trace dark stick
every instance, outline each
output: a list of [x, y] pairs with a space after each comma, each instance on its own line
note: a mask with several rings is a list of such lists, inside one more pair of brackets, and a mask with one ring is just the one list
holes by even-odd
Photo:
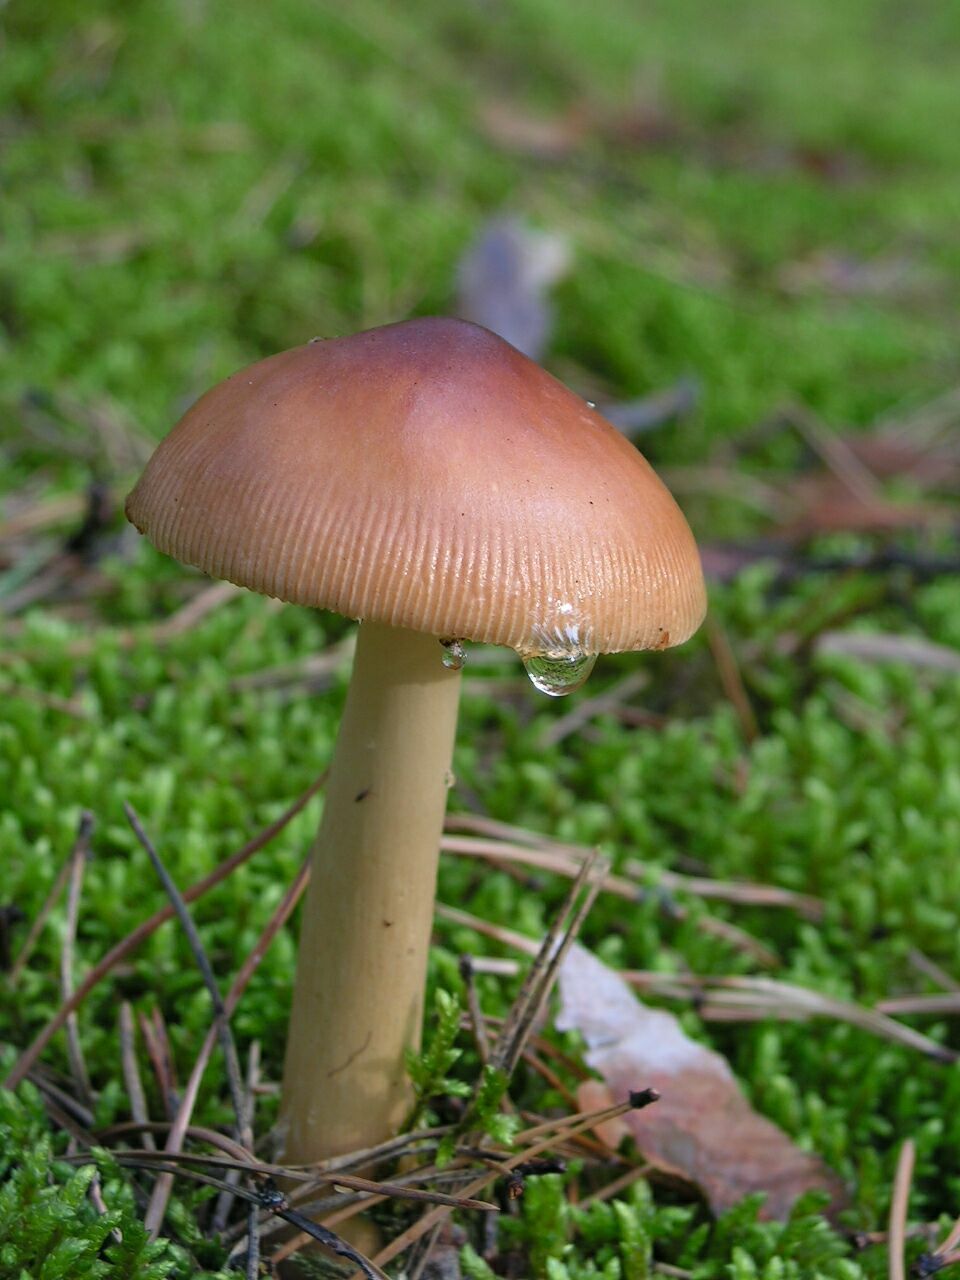
[[[68, 1016], [77, 1008], [108, 972], [124, 959], [164, 923], [174, 917], [173, 906], [167, 905], [134, 929], [102, 958], [19, 1058], [3, 1083], [4, 1088], [13, 1089], [24, 1079], [52, 1038], [64, 1025]], [[326, 782], [325, 772], [281, 815], [204, 878], [183, 891], [183, 900], [191, 903], [225, 878], [272, 840], [306, 805]]]
[[[231, 1102], [235, 1113], [235, 1133], [238, 1140], [252, 1152], [253, 1136], [247, 1117], [247, 1108], [236, 1046], [230, 1026], [228, 1013], [201, 938], [180, 892], [143, 827], [133, 807], [125, 801], [124, 811], [136, 836], [147, 853], [178, 918], [212, 1001], [214, 1012], [214, 1025], [224, 1056]], [[249, 1243], [246, 1268], [248, 1280], [256, 1280], [259, 1269], [259, 1245], [257, 1212], [254, 1206], [249, 1213]]]
[[[138, 1167], [165, 1169], [167, 1165], [203, 1165], [232, 1172], [237, 1171], [259, 1176], [304, 1183], [288, 1199], [291, 1203], [297, 1194], [301, 1198], [322, 1186], [344, 1188], [368, 1195], [447, 1205], [451, 1207], [496, 1213], [497, 1206], [488, 1202], [455, 1196], [431, 1190], [419, 1190], [410, 1180], [421, 1174], [423, 1170], [414, 1170], [397, 1181], [378, 1181], [346, 1174], [309, 1172], [232, 1155], [212, 1155], [182, 1152], [130, 1152], [115, 1149], [112, 1153], [118, 1160], [131, 1159]], [[430, 1178], [441, 1175], [436, 1169], [429, 1169]]]
[[[255, 945], [233, 980], [224, 1002], [227, 1013], [231, 1014], [276, 934], [292, 913], [309, 880], [309, 860], [303, 866], [266, 925]], [[203, 1075], [217, 1039], [216, 1027], [212, 1026], [207, 1033], [190, 1075], [178, 1113], [169, 1131], [167, 1142], [167, 1152], [178, 1152], [189, 1124]], [[144, 1220], [144, 1225], [154, 1239], [159, 1233], [173, 1181], [166, 1175], [162, 1175], [155, 1184]]]
[[94, 1125], [95, 1121], [92, 1111], [57, 1085], [41, 1068], [30, 1073], [29, 1080], [44, 1095], [45, 1099], [74, 1118], [80, 1124], [89, 1129]]
[[430, 1234], [418, 1242], [419, 1254], [415, 1261], [411, 1261], [409, 1268], [409, 1280], [422, 1280], [422, 1276], [444, 1224], [439, 1221]]
[[248, 1145], [244, 1131], [247, 1127], [245, 1120], [246, 1105], [237, 1052], [223, 999], [201, 938], [178, 888], [167, 870], [133, 807], [125, 801], [124, 811], [133, 830], [149, 857], [179, 920], [214, 1007], [215, 1024], [225, 1058], [229, 1089], [236, 1120], [235, 1131], [238, 1139]]
[[127, 1167], [147, 1167], [155, 1171], [159, 1169], [171, 1176], [183, 1176], [222, 1190], [228, 1190], [248, 1201], [255, 1216], [258, 1209], [266, 1209], [304, 1231], [337, 1254], [355, 1263], [370, 1280], [390, 1280], [384, 1272], [335, 1233], [289, 1207], [286, 1197], [277, 1188], [252, 1189], [232, 1187], [222, 1179], [192, 1170], [180, 1168], [174, 1163], [149, 1162], [144, 1159], [145, 1152], [128, 1156], [123, 1153], [113, 1153], [113, 1158]]
[[[256, 1086], [259, 1081], [260, 1059], [260, 1044], [255, 1039], [249, 1047], [245, 1089], [245, 1118], [252, 1137], [253, 1122], [256, 1096]], [[222, 1192], [218, 1198], [212, 1219], [212, 1230], [218, 1234], [222, 1234], [226, 1227], [235, 1197], [231, 1192]], [[240, 1180], [240, 1168], [234, 1168], [227, 1173], [226, 1181], [234, 1187]], [[249, 1149], [252, 1151], [252, 1140]]]

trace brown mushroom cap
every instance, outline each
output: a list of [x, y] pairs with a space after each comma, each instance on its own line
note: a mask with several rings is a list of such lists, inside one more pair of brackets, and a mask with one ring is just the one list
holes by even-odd
[[159, 549], [210, 574], [284, 600], [437, 635], [507, 645], [526, 655], [613, 652], [681, 643], [697, 628], [705, 611], [705, 593], [698, 553], [688, 525], [669, 492], [633, 445], [575, 394], [504, 341], [481, 327], [451, 319], [426, 317], [296, 348], [243, 369], [203, 395], [162, 442], [126, 503], [127, 516]]

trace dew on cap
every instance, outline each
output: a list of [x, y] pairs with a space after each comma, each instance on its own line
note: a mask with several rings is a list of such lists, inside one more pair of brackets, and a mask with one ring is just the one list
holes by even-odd
[[466, 658], [463, 642], [457, 639], [441, 640], [442, 654], [441, 660], [445, 667], [457, 672], [463, 668]]
[[581, 688], [594, 668], [597, 655], [574, 650], [562, 655], [535, 655], [524, 658], [523, 663], [530, 681], [538, 691], [553, 697], [565, 696]]

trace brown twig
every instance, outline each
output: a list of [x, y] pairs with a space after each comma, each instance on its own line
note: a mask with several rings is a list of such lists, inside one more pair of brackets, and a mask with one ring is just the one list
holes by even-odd
[[[506, 1159], [497, 1171], [487, 1171], [464, 1188], [464, 1194], [473, 1197], [486, 1188], [498, 1175], [503, 1176], [556, 1144], [558, 1129], [566, 1140], [581, 1132], [585, 1132], [604, 1120], [615, 1118], [635, 1108], [637, 1102], [629, 1101], [621, 1104], [561, 1122], [550, 1122], [533, 1128], [518, 1136], [516, 1143], [528, 1141], [546, 1130], [552, 1130], [545, 1137]], [[398, 1236], [376, 1255], [373, 1262], [382, 1266], [404, 1251], [451, 1211], [445, 1207], [439, 1206], [430, 1210], [416, 1223]], [[648, 1096], [642, 1104], [655, 1099]]]
[[[65, 1003], [73, 993], [75, 940], [79, 921], [80, 900], [86, 864], [90, 853], [90, 845], [95, 823], [92, 813], [83, 810], [80, 817], [76, 839], [70, 856], [65, 929], [60, 958], [60, 995]], [[68, 1059], [75, 1086], [84, 1102], [92, 1106], [93, 1094], [80, 1040], [77, 1015], [73, 1012], [67, 1019], [66, 1026]]]
[[908, 1204], [915, 1159], [915, 1145], [909, 1137], [902, 1145], [897, 1165], [891, 1202], [888, 1231], [888, 1280], [905, 1280], [905, 1250]]
[[726, 630], [713, 613], [707, 615], [705, 628], [708, 644], [713, 657], [724, 693], [736, 713], [745, 740], [749, 743], [755, 741], [759, 733], [756, 716], [742, 677], [740, 666]]
[[[137, 1134], [162, 1135], [169, 1134], [173, 1126], [172, 1121], [123, 1121], [97, 1130], [95, 1136], [100, 1145], [107, 1144], [114, 1139]], [[210, 1145], [239, 1160], [250, 1160], [250, 1154], [246, 1149], [223, 1133], [198, 1125], [188, 1125], [185, 1131], [185, 1138]]]
[[[960, 1243], [960, 1219], [958, 1219], [942, 1242], [928, 1255], [929, 1261], [922, 1274], [930, 1275], [944, 1267], [960, 1261], [960, 1252], [957, 1252], [957, 1248]], [[932, 1266], [929, 1262], [935, 1262], [937, 1266]]]
[[175, 1114], [179, 1105], [178, 1091], [169, 1039], [163, 1014], [159, 1007], [154, 1006], [149, 1015], [140, 1010], [139, 1017], [140, 1028], [166, 1114], [171, 1120]]
[[154, 626], [151, 633], [152, 641], [162, 644], [169, 642], [189, 632], [213, 612], [243, 594], [243, 589], [229, 582], [222, 581], [206, 585], [194, 597], [163, 621]]
[[806, 406], [795, 404], [786, 408], [780, 416], [783, 423], [793, 427], [826, 466], [857, 500], [866, 504], [875, 503], [880, 495], [876, 477], [854, 452], [842, 437], [830, 431], [820, 419]]
[[451, 1207], [492, 1212], [497, 1212], [497, 1206], [488, 1202], [419, 1189], [408, 1185], [402, 1180], [377, 1181], [352, 1175], [334, 1172], [323, 1174], [301, 1171], [291, 1167], [258, 1161], [250, 1157], [216, 1156], [195, 1153], [159, 1151], [126, 1152], [114, 1150], [112, 1154], [119, 1161], [126, 1161], [148, 1169], [154, 1164], [176, 1166], [181, 1164], [198, 1165], [230, 1171], [236, 1170], [253, 1175], [306, 1183], [304, 1190], [311, 1190], [318, 1185], [326, 1185], [393, 1198], [447, 1205]]
[[[549, 845], [535, 849], [476, 838], [445, 835], [441, 841], [441, 850], [446, 853], [484, 858], [491, 861], [516, 862], [545, 869], [568, 878], [576, 877], [588, 851], [576, 846]], [[747, 932], [714, 916], [701, 914], [696, 917], [696, 927], [746, 954], [765, 967], [776, 967], [780, 961], [772, 951]], [[768, 886], [739, 886], [740, 901], [746, 895], [753, 905], [783, 905], [786, 898], [793, 907], [805, 906], [808, 913], [816, 901]], [[602, 890], [633, 903], [637, 902], [645, 892], [644, 886], [608, 872], [603, 877]], [[670, 872], [657, 872], [661, 889], [692, 880]], [[709, 888], [716, 885], [715, 896], [730, 899], [735, 893], [728, 885], [704, 879], [695, 882]], [[689, 918], [689, 911], [682, 904], [670, 901], [671, 918], [683, 921]]]
[[[118, 1031], [120, 1047], [121, 1067], [130, 1105], [130, 1113], [136, 1124], [149, 1125], [149, 1114], [136, 1054], [135, 1025], [132, 1008], [129, 1002], [124, 1000], [120, 1007], [118, 1022]], [[142, 1146], [151, 1151], [156, 1149], [155, 1139], [149, 1129], [144, 1129], [141, 1136]]]
[[600, 889], [600, 879], [606, 872], [609, 864], [595, 851], [582, 865], [562, 907], [543, 940], [539, 951], [509, 1012], [490, 1059], [491, 1066], [510, 1078], [522, 1053], [534, 1022], [539, 1015], [556, 979], [559, 966], [579, 931]]
[[587, 1196], [581, 1202], [580, 1208], [585, 1208], [594, 1203], [600, 1203], [618, 1196], [636, 1182], [654, 1170], [655, 1166], [648, 1164], [639, 1164], [628, 1169], [622, 1174], [608, 1183], [603, 1187]]
[[[99, 1174], [95, 1172], [90, 1184], [88, 1193], [95, 1210], [99, 1216], [103, 1217], [109, 1212], [108, 1207], [103, 1197]], [[114, 1226], [109, 1232], [115, 1242], [122, 1243], [123, 1238], [121, 1230]]]
[[508, 928], [491, 923], [458, 908], [451, 907], [438, 902], [435, 906], [435, 916], [450, 923], [466, 927], [501, 944], [529, 956], [536, 956], [540, 946], [537, 941]]
[[960, 984], [945, 970], [917, 948], [912, 948], [908, 954], [909, 963], [920, 973], [927, 977], [931, 982], [947, 991], [960, 992]]
[[482, 1064], [486, 1065], [490, 1058], [490, 1045], [485, 1022], [481, 1008], [474, 973], [473, 957], [465, 953], [459, 959], [459, 972], [464, 982], [467, 1002], [467, 1010], [479, 1057]]
[[566, 713], [555, 718], [540, 735], [539, 748], [545, 750], [560, 743], [568, 736], [577, 732], [596, 717], [607, 714], [622, 706], [649, 683], [649, 677], [645, 671], [638, 670], [629, 674], [611, 687], [592, 697], [580, 700]]
[[[256, 1090], [260, 1077], [260, 1041], [254, 1040], [249, 1047], [244, 1096], [245, 1107], [244, 1114], [246, 1127], [245, 1132], [249, 1137], [246, 1146], [253, 1151], [253, 1126], [256, 1098]], [[224, 1191], [219, 1194], [212, 1220], [212, 1230], [219, 1234], [225, 1230], [235, 1197], [232, 1191]], [[232, 1170], [226, 1176], [226, 1180], [233, 1188], [239, 1181], [239, 1170]]]
[[576, 1097], [557, 1074], [528, 1046], [524, 1051], [522, 1058], [531, 1068], [545, 1080], [548, 1085], [562, 1097], [571, 1106], [576, 1106]]
[[[250, 1203], [252, 1213], [262, 1208], [295, 1226], [303, 1227], [307, 1236], [313, 1238], [338, 1255], [347, 1258], [359, 1266], [362, 1274], [373, 1280], [389, 1280], [385, 1273], [368, 1258], [344, 1239], [325, 1226], [309, 1219], [292, 1207], [287, 1197], [272, 1185], [260, 1189], [232, 1189]], [[162, 1170], [162, 1178], [186, 1177], [194, 1181], [222, 1190], [231, 1188], [224, 1180], [193, 1169], [184, 1169], [164, 1153], [115, 1153], [117, 1162], [128, 1167], [151, 1167]], [[151, 1155], [157, 1157], [156, 1166], [147, 1158]]]
[[[475, 814], [450, 814], [445, 824], [446, 831], [463, 830], [476, 833], [485, 843], [470, 844], [462, 838], [446, 835], [441, 847], [447, 852], [496, 858], [499, 848], [502, 858], [524, 861], [517, 846], [554, 856], [551, 862], [539, 856], [528, 863], [566, 875], [570, 872], [564, 866], [577, 866], [588, 851], [585, 846], [555, 841], [540, 833]], [[816, 921], [823, 918], [826, 906], [820, 899], [773, 885], [743, 881], [723, 881], [702, 876], [691, 876], [649, 865], [635, 859], [630, 859], [623, 865], [629, 876], [642, 881], [654, 876], [658, 886], [673, 892], [686, 892], [705, 899], [731, 902], [739, 905], [779, 907], [796, 910], [807, 919]], [[612, 874], [604, 879], [604, 891], [635, 900], [638, 886]]]
[[701, 1017], [708, 1018], [724, 1007], [751, 1015], [801, 1021], [813, 1017], [825, 1017], [853, 1025], [878, 1036], [901, 1044], [942, 1062], [960, 1061], [960, 1054], [876, 1010], [838, 999], [804, 987], [761, 977], [665, 974], [648, 971], [623, 971], [621, 975], [625, 981], [643, 991], [668, 999], [696, 999]]
[[[51, 526], [73, 520], [85, 512], [87, 505], [87, 495], [77, 492], [72, 492], [41, 500], [0, 522], [0, 543], [45, 529]], [[117, 499], [121, 498], [118, 490]]]
[[[217, 582], [212, 584], [204, 583], [195, 595], [171, 615], [159, 622], [150, 625], [122, 628], [112, 632], [113, 639], [122, 649], [132, 649], [140, 642], [148, 640], [151, 644], [159, 646], [167, 644], [186, 633], [205, 619], [210, 613], [238, 596], [243, 589], [226, 582]], [[65, 651], [73, 658], [87, 657], [93, 652], [97, 638], [87, 635], [70, 641], [65, 645]], [[17, 602], [17, 608], [22, 607], [22, 602]]]
[[[276, 934], [292, 913], [309, 880], [309, 863], [305, 863], [291, 886], [287, 891], [261, 935], [233, 981], [223, 1003], [225, 1015], [229, 1017]], [[179, 1152], [195, 1104], [201, 1081], [218, 1035], [217, 1026], [208, 1030], [187, 1084], [175, 1121], [170, 1130], [166, 1146], [167, 1153]], [[163, 1173], [155, 1185], [144, 1221], [145, 1228], [155, 1238], [163, 1221], [172, 1185], [172, 1176]]]
[[269, 690], [291, 686], [316, 688], [321, 687], [331, 680], [337, 670], [348, 661], [355, 646], [355, 636], [350, 634], [341, 642], [318, 654], [314, 654], [283, 664], [238, 675], [229, 682], [230, 689], [237, 692]]
[[[148, 856], [169, 898], [186, 937], [195, 961], [211, 999], [214, 1011], [213, 1029], [219, 1039], [224, 1059], [229, 1091], [234, 1112], [236, 1138], [252, 1151], [253, 1141], [252, 1130], [247, 1118], [248, 1110], [240, 1073], [238, 1054], [224, 1003], [201, 938], [181, 894], [132, 806], [127, 801], [124, 805], [125, 814], [134, 832]], [[248, 1211], [248, 1246], [245, 1271], [249, 1280], [255, 1280], [259, 1270], [259, 1241], [257, 1208], [252, 1204]]]
[[[68, 1114], [87, 1130], [94, 1124], [94, 1116], [90, 1109], [56, 1084], [45, 1069], [38, 1068], [30, 1073], [29, 1079], [47, 1101], [53, 1104], [61, 1111]], [[84, 1145], [90, 1145], [86, 1137]]]
[[[797, 986], [762, 977], [665, 974], [649, 971], [624, 971], [622, 977], [640, 990], [667, 999], [697, 1000], [700, 1015], [706, 1019], [748, 1020], [754, 1017], [804, 1020], [811, 1017], [825, 1017], [847, 1022], [882, 1037], [902, 1044], [940, 1061], [953, 1062], [959, 1057], [954, 1051], [877, 1011]], [[535, 955], [539, 944], [513, 930], [492, 924], [457, 908], [437, 903], [436, 916], [451, 923], [464, 926], [503, 945], [527, 955]]]
[[[137, 927], [102, 958], [19, 1058], [3, 1083], [6, 1088], [13, 1089], [21, 1082], [57, 1031], [61, 1029], [70, 1013], [77, 1008], [102, 979], [109, 972], [174, 915], [172, 906], [167, 905]], [[274, 822], [270, 824], [239, 850], [229, 857], [207, 876], [183, 891], [183, 900], [189, 903], [202, 896], [265, 846], [297, 815], [323, 786], [326, 778], [325, 772]]]
[[234, 1112], [236, 1137], [243, 1144], [252, 1148], [252, 1134], [246, 1121], [246, 1103], [236, 1047], [221, 994], [202, 940], [179, 890], [132, 806], [125, 801], [124, 810], [131, 827], [148, 856], [161, 882], [184, 932], [214, 1009], [214, 1025], [224, 1056], [229, 1092]]
[[919, 994], [894, 997], [878, 1002], [874, 1007], [876, 1012], [885, 1015], [936, 1014], [960, 1014], [960, 992], [942, 992], [933, 994]]
[[[472, 1198], [496, 1179], [510, 1174], [513, 1170], [527, 1163], [543, 1151], [579, 1136], [595, 1125], [655, 1100], [652, 1091], [632, 1100], [579, 1116], [566, 1117], [538, 1125], [520, 1134], [515, 1140], [515, 1145], [539, 1137], [539, 1142], [514, 1154], [503, 1153], [503, 1160], [488, 1162], [486, 1172], [466, 1185], [463, 1192], [464, 1198]], [[374, 1261], [378, 1264], [385, 1263], [414, 1243], [451, 1211], [448, 1206], [437, 1206], [378, 1254]], [[361, 1203], [347, 1206], [325, 1218], [327, 1225], [337, 1225], [380, 1202], [385, 1197], [373, 1196]], [[301, 1234], [284, 1243], [272, 1256], [272, 1265], [277, 1266], [309, 1242], [307, 1234]], [[472, 1159], [481, 1158], [478, 1153], [471, 1151]]]
[[409, 1280], [422, 1280], [422, 1276], [444, 1224], [439, 1221], [431, 1232], [421, 1242], [422, 1246], [419, 1256], [412, 1263], [409, 1269]]

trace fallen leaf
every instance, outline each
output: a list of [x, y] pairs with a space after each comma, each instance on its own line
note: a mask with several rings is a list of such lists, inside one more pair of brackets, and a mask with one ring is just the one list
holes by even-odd
[[840, 532], [883, 533], [906, 528], [924, 528], [950, 522], [954, 514], [946, 505], [928, 501], [908, 503], [889, 500], [881, 493], [870, 495], [856, 493], [841, 478], [825, 471], [798, 478], [793, 482], [789, 496], [795, 511], [779, 523], [779, 534], [790, 540], [803, 540], [826, 533]]
[[798, 1196], [813, 1189], [827, 1191], [834, 1211], [846, 1201], [840, 1180], [815, 1156], [800, 1150], [781, 1129], [752, 1109], [724, 1058], [688, 1037], [672, 1014], [643, 1005], [620, 976], [576, 943], [559, 969], [561, 1008], [556, 1024], [562, 1030], [579, 1030], [587, 1043], [586, 1061], [604, 1080], [616, 1100], [625, 1099], [630, 1091], [653, 1086], [662, 1095], [656, 1105], [628, 1113], [624, 1118], [645, 1158], [699, 1186], [716, 1214], [726, 1211], [750, 1193], [766, 1193], [762, 1217], [784, 1220]]

